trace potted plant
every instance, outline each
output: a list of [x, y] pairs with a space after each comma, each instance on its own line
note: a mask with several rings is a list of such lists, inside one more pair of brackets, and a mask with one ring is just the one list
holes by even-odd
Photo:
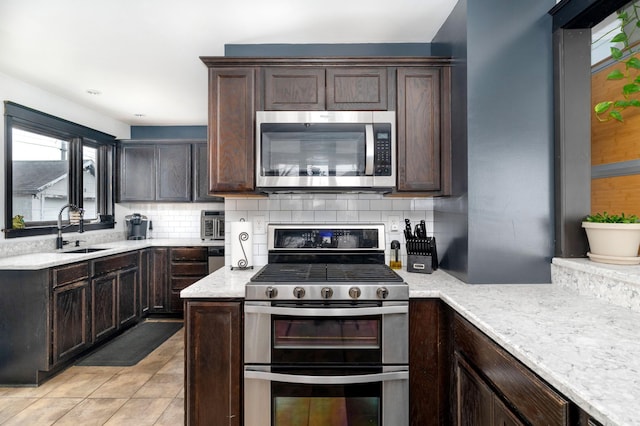
[[611, 215], [606, 212], [589, 215], [585, 218], [582, 225], [586, 232], [589, 244], [590, 250], [587, 254], [592, 261], [604, 263], [621, 264], [636, 264], [640, 263], [640, 257], [637, 255], [640, 248], [640, 219], [635, 215], [627, 216], [623, 213], [619, 215], [615, 214]]
[[617, 99], [609, 99], [598, 102], [594, 107], [595, 115], [599, 121], [607, 121], [614, 119], [620, 122], [624, 122], [622, 112], [629, 107], [640, 107], [640, 70], [640, 60], [636, 55], [640, 50], [640, 45], [634, 42], [634, 33], [636, 29], [640, 29], [640, 5], [635, 1], [617, 14], [618, 26], [593, 43], [595, 43], [612, 33], [615, 33], [611, 40], [611, 58], [623, 66], [615, 69], [607, 75], [606, 80], [621, 81], [622, 85], [621, 97]]

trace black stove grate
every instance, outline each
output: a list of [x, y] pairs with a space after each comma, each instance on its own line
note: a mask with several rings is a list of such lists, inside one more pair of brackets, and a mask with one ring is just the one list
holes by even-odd
[[382, 264], [268, 264], [255, 274], [250, 280], [254, 282], [403, 282], [402, 278], [386, 265]]

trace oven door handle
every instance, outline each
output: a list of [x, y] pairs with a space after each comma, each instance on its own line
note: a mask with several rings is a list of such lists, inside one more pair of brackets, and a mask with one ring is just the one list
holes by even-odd
[[408, 314], [408, 305], [385, 306], [379, 307], [351, 308], [292, 308], [275, 306], [253, 305], [245, 304], [244, 311], [246, 313], [266, 314], [273, 315], [294, 316], [298, 317], [305, 316], [356, 316], [375, 315], [398, 314]]
[[275, 373], [263, 371], [245, 370], [244, 375], [245, 379], [252, 379], [290, 383], [307, 384], [332, 385], [358, 384], [363, 383], [369, 383], [402, 380], [406, 380], [410, 377], [408, 371], [399, 371], [360, 375], [334, 376], [318, 376], [302, 375]]

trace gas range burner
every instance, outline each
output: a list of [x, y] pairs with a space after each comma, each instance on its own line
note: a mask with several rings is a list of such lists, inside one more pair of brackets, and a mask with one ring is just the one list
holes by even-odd
[[384, 282], [385, 284], [402, 283], [403, 281], [401, 277], [386, 265], [382, 264], [284, 264], [269, 264], [265, 266], [251, 278], [251, 282], [329, 282], [333, 283], [352, 282]]
[[408, 301], [409, 295], [408, 286], [399, 275], [385, 264], [385, 239], [384, 224], [285, 224], [281, 225], [272, 224], [268, 225], [268, 255], [269, 263], [254, 275], [246, 286], [246, 300], [280, 302], [278, 301], [313, 302], [347, 302], [352, 304], [358, 301], [364, 301], [380, 303], [384, 301]]

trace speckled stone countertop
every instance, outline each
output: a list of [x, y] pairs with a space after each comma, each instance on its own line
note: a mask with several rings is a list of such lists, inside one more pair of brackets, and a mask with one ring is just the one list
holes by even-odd
[[106, 248], [97, 252], [77, 254], [65, 252], [77, 249], [77, 247], [65, 247], [64, 250], [52, 250], [49, 252], [36, 253], [0, 258], [0, 270], [37, 270], [106, 256], [149, 247], [162, 247], [203, 246], [219, 246], [224, 245], [224, 241], [204, 241], [197, 239], [148, 239], [144, 240], [123, 240], [79, 247]]
[[[556, 284], [530, 284], [468, 285], [440, 270], [430, 274], [418, 274], [398, 271], [409, 285], [411, 298], [440, 298], [563, 394], [604, 425], [640, 425], [638, 405], [640, 398], [640, 333], [637, 326], [640, 322], [640, 313]], [[243, 298], [245, 285], [257, 270], [232, 270], [226, 267], [195, 283], [181, 292], [182, 298]]]

